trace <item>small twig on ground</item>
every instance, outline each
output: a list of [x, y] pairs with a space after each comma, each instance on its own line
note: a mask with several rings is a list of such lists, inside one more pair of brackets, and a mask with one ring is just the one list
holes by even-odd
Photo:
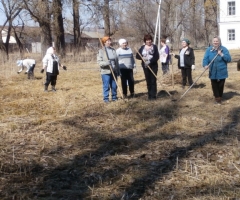
[[232, 162], [233, 165], [237, 170], [238, 171], [240, 172], [240, 169], [233, 163]]

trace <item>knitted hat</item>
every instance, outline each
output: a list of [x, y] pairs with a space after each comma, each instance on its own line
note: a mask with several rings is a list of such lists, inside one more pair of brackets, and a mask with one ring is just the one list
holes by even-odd
[[112, 39], [108, 36], [106, 36], [101, 39], [102, 44], [105, 44], [107, 40], [111, 39], [110, 40]]
[[23, 62], [23, 60], [17, 60], [17, 62], [16, 63], [18, 67], [22, 66]]
[[127, 40], [125, 39], [120, 39], [119, 41], [119, 45], [122, 45], [123, 43], [127, 43]]
[[186, 38], [182, 39], [182, 41], [184, 41], [189, 45], [190, 44], [190, 40], [189, 40]]

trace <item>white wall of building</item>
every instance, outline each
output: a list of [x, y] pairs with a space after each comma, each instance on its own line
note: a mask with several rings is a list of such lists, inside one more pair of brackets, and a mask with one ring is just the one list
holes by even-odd
[[[219, 0], [219, 34], [223, 43], [221, 44], [229, 49], [239, 49], [240, 47], [240, 0]], [[235, 15], [229, 15], [228, 12], [228, 3], [230, 2], [235, 2]], [[229, 40], [228, 31], [231, 30], [235, 30], [235, 40]]]

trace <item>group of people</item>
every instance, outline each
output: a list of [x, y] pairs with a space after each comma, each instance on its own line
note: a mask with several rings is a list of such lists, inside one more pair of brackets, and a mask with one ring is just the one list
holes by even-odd
[[[130, 94], [130, 98], [135, 97], [134, 84], [134, 71], [136, 71], [136, 64], [132, 50], [128, 45], [128, 41], [125, 39], [119, 39], [119, 48], [115, 50], [111, 45], [112, 44], [111, 37], [106, 36], [101, 39], [102, 47], [98, 52], [97, 57], [97, 61], [101, 72], [103, 92], [103, 99], [106, 104], [110, 102], [109, 94], [111, 89], [111, 101], [118, 101], [117, 92], [117, 77], [121, 76], [121, 82], [123, 98], [128, 98], [128, 87]], [[169, 73], [169, 63], [171, 59], [171, 55], [178, 60], [178, 67], [181, 71], [183, 89], [188, 83], [190, 87], [193, 83], [192, 72], [195, 68], [195, 57], [193, 48], [190, 47], [190, 41], [186, 38], [181, 41], [182, 47], [180, 50], [178, 55], [170, 54], [170, 51], [165, 39], [161, 39], [161, 47], [160, 51], [155, 44], [154, 45], [152, 35], [146, 34], [143, 39], [144, 43], [137, 52], [135, 58], [142, 61], [141, 63], [144, 73], [146, 81], [148, 94], [148, 100], [155, 100], [157, 97], [157, 84], [158, 60], [160, 60], [162, 67], [163, 75]], [[218, 37], [214, 37], [212, 41], [212, 46], [208, 47], [205, 53], [202, 64], [205, 70], [209, 70], [209, 77], [211, 81], [212, 89], [216, 104], [221, 104], [225, 81], [228, 76], [227, 63], [231, 62], [231, 57], [228, 49], [221, 44], [221, 39]], [[66, 67], [61, 65], [59, 58], [56, 54], [54, 47], [49, 47], [42, 61], [43, 65], [41, 72], [42, 74], [46, 69], [46, 81], [44, 85], [44, 91], [48, 91], [49, 83], [52, 87], [52, 91], [56, 91], [56, 82], [60, 66], [66, 71]], [[33, 59], [26, 59], [22, 60], [18, 60], [17, 65], [22, 68], [17, 72], [20, 73], [25, 66], [27, 69], [28, 79], [33, 78], [34, 74], [34, 69], [37, 62]]]
[[[42, 58], [43, 67], [41, 71], [42, 74], [46, 69], [46, 81], [44, 85], [44, 91], [47, 92], [48, 92], [48, 87], [51, 83], [51, 89], [54, 93], [56, 90], [56, 85], [57, 77], [59, 74], [59, 68], [61, 67], [65, 70], [66, 70], [66, 66], [63, 66], [61, 65], [59, 57], [57, 56], [55, 51], [55, 47], [49, 47], [47, 50], [45, 55], [43, 59]], [[28, 74], [28, 79], [33, 79], [34, 77], [34, 70], [36, 63], [37, 62], [33, 59], [25, 59], [21, 60], [18, 60], [17, 62], [17, 66], [22, 68], [18, 71], [18, 74], [25, 68], [23, 67], [27, 68], [27, 69], [25, 73]]]
[[[182, 79], [182, 86], [184, 89], [187, 84], [187, 82], [190, 87], [193, 83], [192, 72], [195, 68], [195, 57], [193, 48], [189, 47], [190, 43], [188, 39], [184, 38], [181, 43], [182, 47], [180, 50], [178, 55], [170, 52], [169, 48], [166, 44], [166, 40], [161, 38], [161, 47], [160, 51], [155, 44], [154, 45], [152, 35], [146, 34], [143, 39], [144, 43], [137, 52], [135, 58], [142, 61], [141, 63], [144, 73], [146, 81], [148, 94], [148, 100], [155, 100], [157, 97], [157, 84], [158, 60], [160, 60], [162, 67], [163, 75], [169, 73], [169, 63], [171, 59], [171, 55], [178, 60], [178, 67], [181, 71]], [[119, 39], [119, 48], [115, 50], [111, 45], [112, 42], [110, 37], [106, 36], [101, 39], [102, 45], [102, 49], [100, 49], [97, 56], [97, 61], [101, 72], [103, 87], [103, 99], [105, 103], [110, 103], [109, 96], [111, 89], [111, 97], [112, 101], [117, 101], [117, 77], [121, 75], [121, 81], [123, 97], [127, 99], [127, 84], [129, 87], [130, 97], [135, 97], [133, 71], [136, 70], [136, 65], [133, 53], [130, 47], [128, 47], [128, 43], [126, 39]], [[222, 46], [220, 37], [213, 37], [212, 46], [208, 47], [205, 53], [202, 64], [205, 70], [209, 70], [209, 77], [211, 81], [213, 95], [215, 98], [215, 103], [221, 104], [225, 81], [228, 76], [227, 63], [231, 62], [231, 57], [226, 47]]]

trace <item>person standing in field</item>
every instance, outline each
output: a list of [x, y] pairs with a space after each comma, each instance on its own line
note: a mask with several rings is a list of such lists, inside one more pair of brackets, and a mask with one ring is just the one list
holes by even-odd
[[111, 88], [112, 101], [116, 101], [118, 100], [117, 93], [117, 84], [114, 78], [114, 76], [117, 80], [117, 76], [119, 76], [120, 75], [118, 61], [117, 55], [115, 49], [111, 47], [111, 38], [107, 36], [106, 36], [101, 39], [102, 44], [104, 47], [98, 51], [97, 57], [97, 61], [100, 68], [100, 71], [102, 79], [103, 95], [103, 99], [105, 103], [109, 103], [109, 93]]
[[161, 48], [159, 54], [160, 52], [160, 61], [162, 65], [163, 76], [164, 75], [169, 73], [169, 62], [171, 58], [170, 54], [168, 53], [170, 53], [170, 49], [169, 48], [167, 44], [166, 46], [166, 39], [161, 39], [160, 42], [162, 47]]
[[[153, 39], [151, 35], [147, 34], [148, 35], [144, 35], [143, 41], [144, 39], [144, 46], [143, 44], [136, 55], [136, 59], [141, 60], [142, 60], [141, 66], [142, 65], [145, 76], [146, 81], [147, 85], [148, 95], [148, 100], [155, 100], [157, 97], [157, 80], [155, 76], [157, 76], [158, 68], [159, 53], [158, 50], [157, 46], [152, 43]], [[152, 69], [153, 73], [151, 71]]]
[[177, 60], [178, 58], [178, 68], [181, 69], [182, 79], [182, 86], [184, 89], [188, 81], [189, 86], [191, 86], [193, 84], [192, 75], [192, 70], [196, 69], [195, 68], [195, 58], [194, 51], [190, 46], [189, 48], [190, 42], [189, 40], [185, 38], [185, 39], [182, 40], [182, 48], [179, 53], [179, 55], [172, 54]]
[[132, 50], [128, 47], [128, 43], [126, 39], [120, 39], [119, 42], [120, 47], [116, 50], [117, 55], [119, 64], [119, 67], [121, 75], [121, 80], [122, 90], [124, 98], [127, 98], [127, 87], [129, 86], [130, 96], [132, 99], [135, 95], [134, 88], [134, 82], [133, 71], [136, 71], [136, 66]]
[[22, 60], [17, 60], [17, 66], [20, 67], [21, 67], [19, 71], [16, 73], [20, 74], [24, 68], [25, 66], [27, 69], [25, 73], [29, 74], [28, 75], [28, 79], [33, 79], [34, 77], [34, 70], [36, 63], [37, 62], [33, 59], [24, 59]]
[[[209, 79], [210, 77], [212, 87], [213, 95], [215, 98], [215, 103], [220, 105], [222, 101], [222, 97], [224, 89], [225, 80], [228, 76], [228, 74], [227, 63], [231, 62], [231, 57], [229, 52], [227, 48], [221, 45], [221, 41], [220, 37], [214, 37], [212, 41], [212, 46], [208, 47], [205, 53], [202, 64], [205, 69], [209, 69]], [[214, 58], [214, 60], [210, 66], [209, 65], [212, 60], [213, 60]], [[217, 56], [216, 58], [214, 57]]]
[[42, 61], [43, 63], [43, 67], [41, 71], [42, 74], [46, 69], [46, 81], [44, 85], [44, 91], [46, 92], [48, 91], [48, 87], [51, 82], [52, 90], [54, 93], [56, 90], [55, 86], [56, 86], [57, 77], [59, 74], [59, 67], [61, 66], [59, 57], [56, 55], [55, 51], [55, 47], [49, 47], [46, 52], [46, 54], [43, 59]]

